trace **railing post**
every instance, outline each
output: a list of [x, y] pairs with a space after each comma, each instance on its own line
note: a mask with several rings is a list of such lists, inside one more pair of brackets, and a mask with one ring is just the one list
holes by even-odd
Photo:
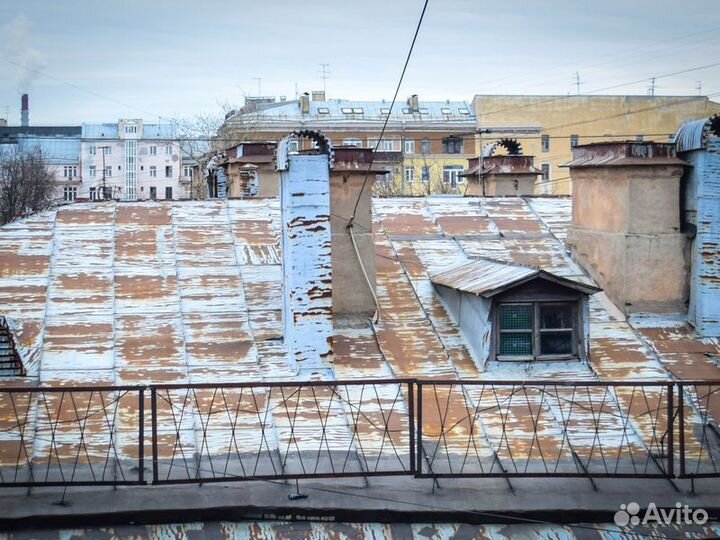
[[668, 448], [667, 452], [668, 456], [667, 473], [668, 477], [670, 478], [674, 477], [674, 407], [674, 401], [673, 397], [675, 386], [672, 382], [666, 386], [667, 392], [667, 413], [668, 417], [667, 422], [668, 444]]
[[416, 468], [417, 470], [416, 475], [422, 474], [422, 461], [423, 457], [422, 450], [422, 428], [423, 422], [422, 405], [423, 401], [422, 396], [422, 383], [418, 381], [416, 385], [417, 389], [417, 432], [416, 441], [417, 445], [416, 458]]
[[145, 414], [144, 395], [144, 388], [140, 388], [138, 392], [139, 394], [139, 403], [138, 401], [139, 412], [138, 447], [138, 479], [139, 483], [143, 484], [145, 483], [144, 474], [144, 421]]
[[686, 476], [685, 464], [685, 432], [684, 409], [684, 383], [677, 383], [678, 393], [678, 406], [679, 428], [679, 433], [680, 465], [680, 479]]
[[151, 387], [151, 410], [152, 432], [152, 451], [153, 473], [153, 483], [157, 483], [159, 479], [158, 462], [157, 418], [157, 390], [155, 387]]
[[414, 394], [415, 390], [413, 381], [409, 381], [407, 386], [408, 392], [408, 402], [409, 416], [408, 420], [409, 434], [409, 444], [410, 466], [410, 471], [412, 474], [416, 474], [416, 464], [415, 441], [415, 431]]

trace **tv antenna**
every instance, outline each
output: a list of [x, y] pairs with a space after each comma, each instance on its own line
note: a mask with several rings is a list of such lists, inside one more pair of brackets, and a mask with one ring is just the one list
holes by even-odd
[[329, 77], [330, 73], [330, 71], [326, 68], [328, 68], [330, 64], [328, 63], [322, 63], [318, 65], [320, 65], [322, 70], [321, 78], [323, 79], [323, 92], [326, 92], [326, 82]]

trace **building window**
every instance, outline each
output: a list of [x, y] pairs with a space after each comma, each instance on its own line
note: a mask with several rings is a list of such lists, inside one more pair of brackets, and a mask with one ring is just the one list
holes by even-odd
[[421, 153], [424, 154], [430, 154], [431, 152], [431, 147], [430, 140], [426, 139], [425, 139], [421, 141]]
[[77, 177], [77, 173], [78, 171], [77, 166], [64, 166], [64, 177], [70, 179]]
[[550, 151], [550, 139], [549, 135], [542, 135], [541, 138], [541, 151], [545, 153]]
[[157, 177], [157, 167], [155, 166], [150, 166], [149, 169], [149, 176], [155, 178], [153, 177]]
[[642, 134], [636, 136], [636, 141], [639, 142], [643, 142], [644, 140], [644, 135], [640, 135]]
[[441, 108], [441, 113], [444, 115], [451, 115], [452, 113], [450, 108], [444, 107], [445, 108]]
[[577, 355], [576, 340], [577, 323], [576, 302], [533, 302], [531, 303], [510, 303], [500, 304], [497, 313], [497, 356], [509, 358], [565, 357]]
[[104, 156], [105, 155], [108, 156], [112, 154], [112, 148], [109, 146], [104, 146], [106, 147], [102, 147]]
[[165, 169], [165, 177], [168, 178], [172, 178], [173, 176], [173, 167], [171, 166], [166, 166]]
[[362, 140], [360, 139], [354, 138], [350, 138], [348, 139], [344, 139], [343, 141], [343, 145], [347, 146], [362, 147]]
[[104, 177], [112, 177], [112, 167], [110, 166], [106, 166], [104, 170]]
[[173, 149], [172, 145], [166, 145], [165, 150], [166, 155], [170, 155], [173, 153]]
[[165, 189], [165, 198], [167, 199], [171, 199], [173, 198], [172, 191], [173, 193], [173, 188], [170, 186], [166, 186]]
[[95, 187], [91, 187], [89, 190], [90, 201], [91, 200], [97, 200], [97, 190]]
[[94, 166], [89, 166], [89, 171], [88, 169], [89, 175], [89, 177], [96, 177], [96, 166], [92, 165]]
[[443, 147], [443, 152], [447, 154], [459, 154], [463, 153], [463, 140], [457, 137], [450, 137], [442, 139]]
[[299, 151], [299, 141], [296, 139], [292, 139], [294, 140], [289, 140], [287, 144], [288, 152], [291, 153], [298, 153]]
[[149, 147], [149, 154], [153, 156], [156, 155], [157, 155], [157, 146], [153, 145]]
[[405, 167], [404, 170], [404, 176], [405, 182], [409, 183], [413, 183], [414, 181], [415, 175], [415, 171], [414, 167]]
[[544, 162], [541, 166], [542, 174], [542, 181], [545, 182], [549, 182], [551, 174], [550, 173], [551, 169], [550, 168], [550, 164]]
[[578, 146], [579, 142], [579, 136], [575, 134], [570, 136], [570, 143], [571, 147], [575, 147]]
[[319, 115], [320, 114], [329, 114], [329, 108], [325, 107], [318, 107], [317, 111]]
[[126, 125], [124, 129], [125, 133], [128, 134], [136, 134], [137, 132], [137, 126], [135, 125]]
[[193, 169], [192, 165], [183, 165], [183, 175], [188, 178], [191, 178], [192, 176], [192, 169]]
[[463, 177], [458, 175], [464, 170], [463, 166], [452, 165], [443, 167], [443, 182], [450, 185], [451, 187], [455, 187], [463, 181]]
[[429, 183], [430, 181], [430, 167], [428, 166], [423, 166], [421, 170], [421, 179], [423, 183]]
[[415, 140], [411, 139], [406, 139], [405, 142], [405, 153], [408, 154], [414, 154], [415, 152]]
[[97, 148], [95, 145], [91, 145], [88, 150], [90, 155], [96, 155], [97, 153]]
[[459, 114], [464, 115], [470, 115], [470, 113], [469, 109], [465, 108], [459, 108], [458, 111]]
[[64, 201], [69, 202], [75, 201], [76, 200], [77, 192], [77, 188], [73, 186], [68, 186], [64, 188], [63, 196], [64, 194]]
[[149, 195], [151, 200], [155, 200], [157, 197], [157, 188], [154, 186], [150, 186], [149, 191]]

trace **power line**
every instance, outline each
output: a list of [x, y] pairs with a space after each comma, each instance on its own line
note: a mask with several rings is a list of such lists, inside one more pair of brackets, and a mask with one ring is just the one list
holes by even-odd
[[389, 114], [385, 118], [378, 140], [376, 143], [372, 157], [367, 169], [364, 180], [355, 202], [350, 224], [348, 225], [352, 227], [357, 211], [359, 203], [367, 183], [370, 172], [372, 168], [376, 153], [378, 149], [394, 107], [404, 77], [424, 18], [429, 0], [425, 0], [405, 62], [399, 79], [395, 91], [389, 110]]
[[[633, 85], [652, 80], [665, 78], [701, 70], [720, 66], [720, 62], [713, 63], [664, 74], [653, 77], [648, 77], [628, 82], [605, 87], [585, 92], [585, 94], [592, 94]], [[530, 107], [535, 107], [539, 105], [572, 99], [577, 96], [557, 96], [548, 99], [526, 104], [513, 106], [480, 113], [484, 116], [498, 114], [502, 112], [513, 111]], [[693, 101], [697, 98], [693, 97]]]

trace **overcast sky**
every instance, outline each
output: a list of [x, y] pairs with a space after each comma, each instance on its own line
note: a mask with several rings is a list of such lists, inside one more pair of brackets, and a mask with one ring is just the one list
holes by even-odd
[[[269, 0], [261, 1], [179, 0], [2, 0], [0, 7], [0, 118], [8, 112], [10, 124], [19, 123], [19, 96], [24, 90], [30, 92], [31, 124], [75, 124], [138, 116], [153, 122], [159, 117], [176, 118], [217, 110], [224, 103], [241, 103], [243, 95], [283, 95], [293, 99], [296, 87], [300, 92], [323, 88], [320, 63], [330, 63], [327, 90], [329, 98], [391, 99], [423, 2], [419, 0]], [[519, 94], [575, 94], [575, 72], [579, 72], [583, 93], [647, 94], [650, 77], [657, 76], [656, 94], [695, 95], [701, 80], [703, 95], [720, 93], [720, 65], [669, 77], [660, 76], [720, 61], [720, 11], [717, 0], [592, 0], [516, 0], [512, 2], [488, 2], [480, 0], [431, 0], [400, 95], [419, 94], [422, 99], [470, 99], [476, 93]], [[642, 79], [640, 83], [610, 90], [595, 91]]]

